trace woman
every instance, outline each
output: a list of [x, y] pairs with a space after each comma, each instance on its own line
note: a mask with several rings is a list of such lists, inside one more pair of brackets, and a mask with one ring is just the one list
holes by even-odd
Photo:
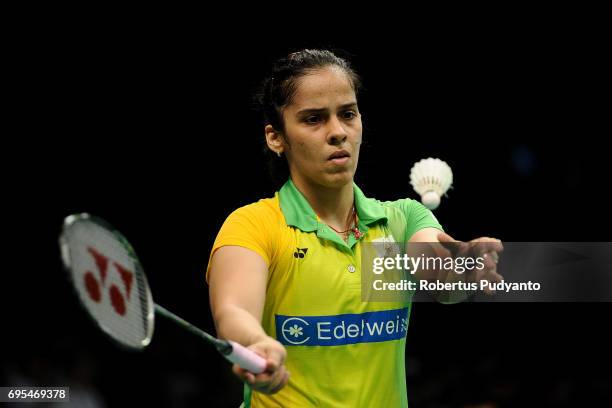
[[[354, 183], [362, 138], [362, 125], [357, 98], [360, 80], [347, 61], [325, 50], [302, 50], [278, 61], [263, 88], [262, 102], [265, 119], [265, 140], [269, 150], [286, 161], [291, 176], [273, 198], [264, 199], [236, 210], [227, 218], [214, 243], [207, 272], [213, 314], [219, 336], [239, 342], [267, 359], [267, 372], [256, 375], [234, 366], [234, 373], [245, 381], [245, 407], [275, 407], [394, 407], [407, 406], [404, 353], [410, 302], [362, 302], [360, 251], [364, 244], [391, 236], [397, 241], [452, 242], [430, 211], [414, 200], [404, 199], [389, 203], [368, 199]], [[497, 240], [482, 239], [497, 245]], [[492, 266], [488, 273], [496, 274]]]

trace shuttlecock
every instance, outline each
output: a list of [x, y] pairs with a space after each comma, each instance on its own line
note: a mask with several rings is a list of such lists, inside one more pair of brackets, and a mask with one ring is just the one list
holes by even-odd
[[421, 197], [421, 203], [431, 210], [435, 209], [439, 206], [441, 198], [452, 185], [453, 177], [452, 171], [449, 165], [445, 162], [436, 158], [427, 158], [415, 163], [411, 170], [410, 178], [410, 182], [414, 189]]

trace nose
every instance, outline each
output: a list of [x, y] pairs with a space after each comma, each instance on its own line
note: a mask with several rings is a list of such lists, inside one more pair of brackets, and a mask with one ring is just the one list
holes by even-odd
[[329, 130], [328, 128], [328, 133], [327, 140], [329, 144], [336, 145], [343, 143], [347, 139], [348, 135], [342, 123], [338, 118], [334, 116], [329, 120], [328, 124]]

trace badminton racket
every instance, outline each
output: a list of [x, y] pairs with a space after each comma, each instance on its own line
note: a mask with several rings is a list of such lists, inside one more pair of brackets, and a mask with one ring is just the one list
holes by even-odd
[[258, 374], [265, 370], [266, 360], [247, 348], [233, 341], [219, 339], [196, 327], [153, 301], [152, 294], [141, 264], [132, 246], [122, 234], [105, 221], [97, 217], [83, 213], [66, 216], [59, 240], [62, 260], [82, 306], [100, 329], [119, 345], [135, 350], [142, 350], [150, 344], [154, 332], [155, 314], [160, 315], [211, 344], [228, 360], [251, 372]]

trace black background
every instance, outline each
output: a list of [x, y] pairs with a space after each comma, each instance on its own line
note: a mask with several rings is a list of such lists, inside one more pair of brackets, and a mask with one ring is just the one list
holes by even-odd
[[[609, 173], [604, 138], [609, 137], [609, 71], [604, 44], [596, 27], [585, 30], [529, 30], [519, 27], [506, 31], [400, 32], [366, 41], [349, 38], [342, 41], [280, 41], [243, 34], [237, 38], [224, 31], [204, 34], [197, 29], [158, 25], [156, 30], [121, 30], [110, 24], [89, 31], [86, 24], [21, 35], [27, 42], [14, 48], [11, 107], [15, 112], [12, 145], [3, 150], [7, 233], [12, 245], [6, 251], [1, 385], [68, 385], [98, 393], [108, 407], [131, 402], [139, 405], [236, 407], [241, 401], [241, 384], [231, 376], [229, 365], [205, 344], [158, 318], [152, 345], [142, 353], [122, 351], [102, 336], [79, 307], [60, 264], [57, 239], [64, 216], [83, 210], [107, 219], [130, 239], [143, 263], [156, 301], [205, 330], [214, 331], [203, 273], [216, 232], [232, 209], [273, 194], [262, 152], [263, 127], [253, 109], [250, 95], [275, 58], [304, 47], [331, 47], [347, 51], [366, 86], [359, 100], [364, 122], [364, 141], [356, 181], [368, 196], [382, 199], [417, 198], [408, 182], [412, 163], [428, 156], [443, 158], [453, 168], [456, 184], [435, 214], [450, 234], [463, 241], [487, 234], [508, 241], [608, 241], [609, 216], [606, 193]], [[510, 406], [582, 406], [594, 401], [602, 405], [611, 399], [609, 304], [416, 304], [413, 311], [408, 335], [407, 362], [409, 400], [414, 407]]]

